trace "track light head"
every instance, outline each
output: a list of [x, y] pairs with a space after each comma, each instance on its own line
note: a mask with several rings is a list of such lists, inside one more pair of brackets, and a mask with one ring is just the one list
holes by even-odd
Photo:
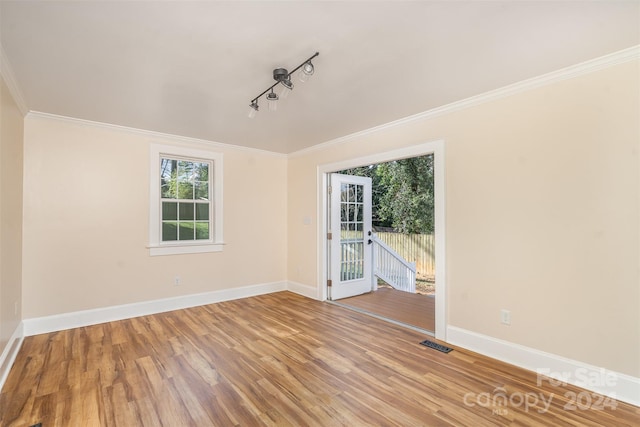
[[250, 105], [250, 109], [248, 115], [249, 118], [254, 118], [259, 110], [259, 105], [258, 107], [257, 99], [255, 100], [253, 100]]
[[277, 102], [279, 98], [277, 94], [273, 92], [273, 88], [271, 88], [271, 91], [266, 97], [268, 103], [268, 107], [270, 111], [276, 111], [277, 109]]
[[283, 100], [287, 98], [292, 91], [294, 86], [292, 82], [291, 81], [290, 76], [286, 76], [289, 77], [285, 80], [281, 80], [282, 87], [279, 91], [279, 98]]
[[309, 60], [302, 65], [301, 70], [299, 77], [300, 81], [305, 82], [308, 80], [311, 75], [313, 75], [314, 71], [314, 67], [311, 61]]
[[[302, 69], [299, 75], [302, 82], [306, 81], [310, 75], [312, 75], [314, 71], [314, 67], [311, 60], [320, 54], [317, 52], [290, 72], [284, 68], [277, 68], [273, 70], [273, 77], [276, 82], [252, 100], [250, 106], [249, 117], [253, 118], [256, 114], [258, 110], [258, 106], [257, 102], [259, 98], [266, 94], [266, 98], [268, 103], [268, 109], [274, 112], [277, 108], [277, 103], [278, 99], [285, 99], [292, 90], [294, 86], [291, 80], [291, 76], [300, 69]], [[274, 87], [279, 84], [283, 84], [279, 95], [274, 92]]]
[[308, 61], [303, 65], [302, 70], [304, 74], [311, 75], [314, 73], [314, 67], [311, 61]]
[[280, 83], [289, 90], [292, 90], [294, 86], [289, 77], [288, 79], [284, 80], [283, 79]]

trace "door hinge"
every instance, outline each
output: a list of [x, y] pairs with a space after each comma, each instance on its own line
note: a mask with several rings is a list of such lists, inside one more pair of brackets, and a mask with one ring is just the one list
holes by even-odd
[[332, 285], [332, 281], [333, 280], [329, 279], [327, 281], [327, 287], [331, 287]]
[[328, 194], [331, 194], [332, 192], [332, 186], [328, 186]]
[[332, 240], [332, 234], [333, 233], [329, 232], [327, 234], [327, 240]]

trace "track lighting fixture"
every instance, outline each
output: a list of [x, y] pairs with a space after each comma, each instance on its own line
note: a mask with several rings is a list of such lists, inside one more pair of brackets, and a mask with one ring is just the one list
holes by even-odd
[[[306, 82], [310, 76], [314, 73], [314, 67], [311, 61], [320, 54], [317, 52], [295, 68], [290, 72], [284, 68], [277, 68], [273, 70], [273, 77], [276, 82], [260, 94], [251, 100], [249, 114], [249, 118], [254, 118], [259, 110], [258, 101], [265, 93], [268, 104], [269, 111], [277, 111], [277, 101], [280, 99], [285, 99], [293, 89], [294, 85], [290, 78], [296, 71], [300, 70], [299, 79], [302, 82]], [[282, 86], [277, 94], [274, 92], [274, 88], [279, 85]]]

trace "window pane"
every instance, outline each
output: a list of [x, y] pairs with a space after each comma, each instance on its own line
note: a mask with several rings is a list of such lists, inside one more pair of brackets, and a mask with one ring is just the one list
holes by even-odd
[[177, 195], [176, 192], [176, 181], [174, 180], [166, 183], [162, 183], [161, 186], [161, 198], [170, 199], [175, 199]]
[[178, 167], [177, 178], [179, 182], [186, 181], [190, 181], [193, 179], [192, 174], [193, 176], [194, 163], [189, 161], [184, 161], [180, 160], [182, 161], [178, 161]]
[[194, 240], [194, 223], [192, 222], [180, 222], [179, 225], [179, 234], [178, 236], [180, 241], [187, 240]]
[[195, 199], [198, 200], [209, 200], [208, 183], [209, 182], [197, 181], [193, 184], [195, 184]]
[[207, 203], [198, 203], [195, 205], [196, 213], [196, 220], [209, 220], [209, 204]]
[[178, 198], [180, 199], [193, 200], [194, 196], [193, 192], [194, 188], [194, 186], [192, 182], [183, 182], [179, 181], [178, 184]]
[[167, 181], [176, 178], [177, 164], [177, 160], [174, 160], [166, 158], [161, 158], [161, 171], [160, 169], [161, 180]]
[[177, 220], [177, 207], [178, 203], [174, 202], [163, 202], [162, 205], [162, 220]]
[[203, 181], [207, 182], [209, 179], [209, 164], [207, 163], [195, 163], [194, 166], [194, 177], [193, 179], [197, 181]]
[[162, 225], [162, 241], [173, 241], [177, 240], [177, 222], [163, 222]]
[[176, 198], [176, 180], [177, 160], [173, 160], [165, 158], [161, 158], [160, 174], [161, 184], [161, 198]]
[[194, 218], [194, 204], [190, 203], [179, 203], [179, 217], [180, 221], [189, 220], [193, 220]]
[[196, 239], [200, 240], [205, 239], [209, 239], [209, 223], [207, 222], [197, 222], [196, 224], [195, 222], [196, 230]]

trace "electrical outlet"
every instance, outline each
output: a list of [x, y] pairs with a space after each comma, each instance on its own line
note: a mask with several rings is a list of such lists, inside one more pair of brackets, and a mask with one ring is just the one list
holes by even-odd
[[501, 317], [501, 323], [505, 325], [510, 325], [511, 323], [511, 314], [509, 310], [503, 309], [502, 309], [500, 313]]
[[180, 276], [175, 276], [174, 281], [174, 286], [181, 286], [181, 280]]

